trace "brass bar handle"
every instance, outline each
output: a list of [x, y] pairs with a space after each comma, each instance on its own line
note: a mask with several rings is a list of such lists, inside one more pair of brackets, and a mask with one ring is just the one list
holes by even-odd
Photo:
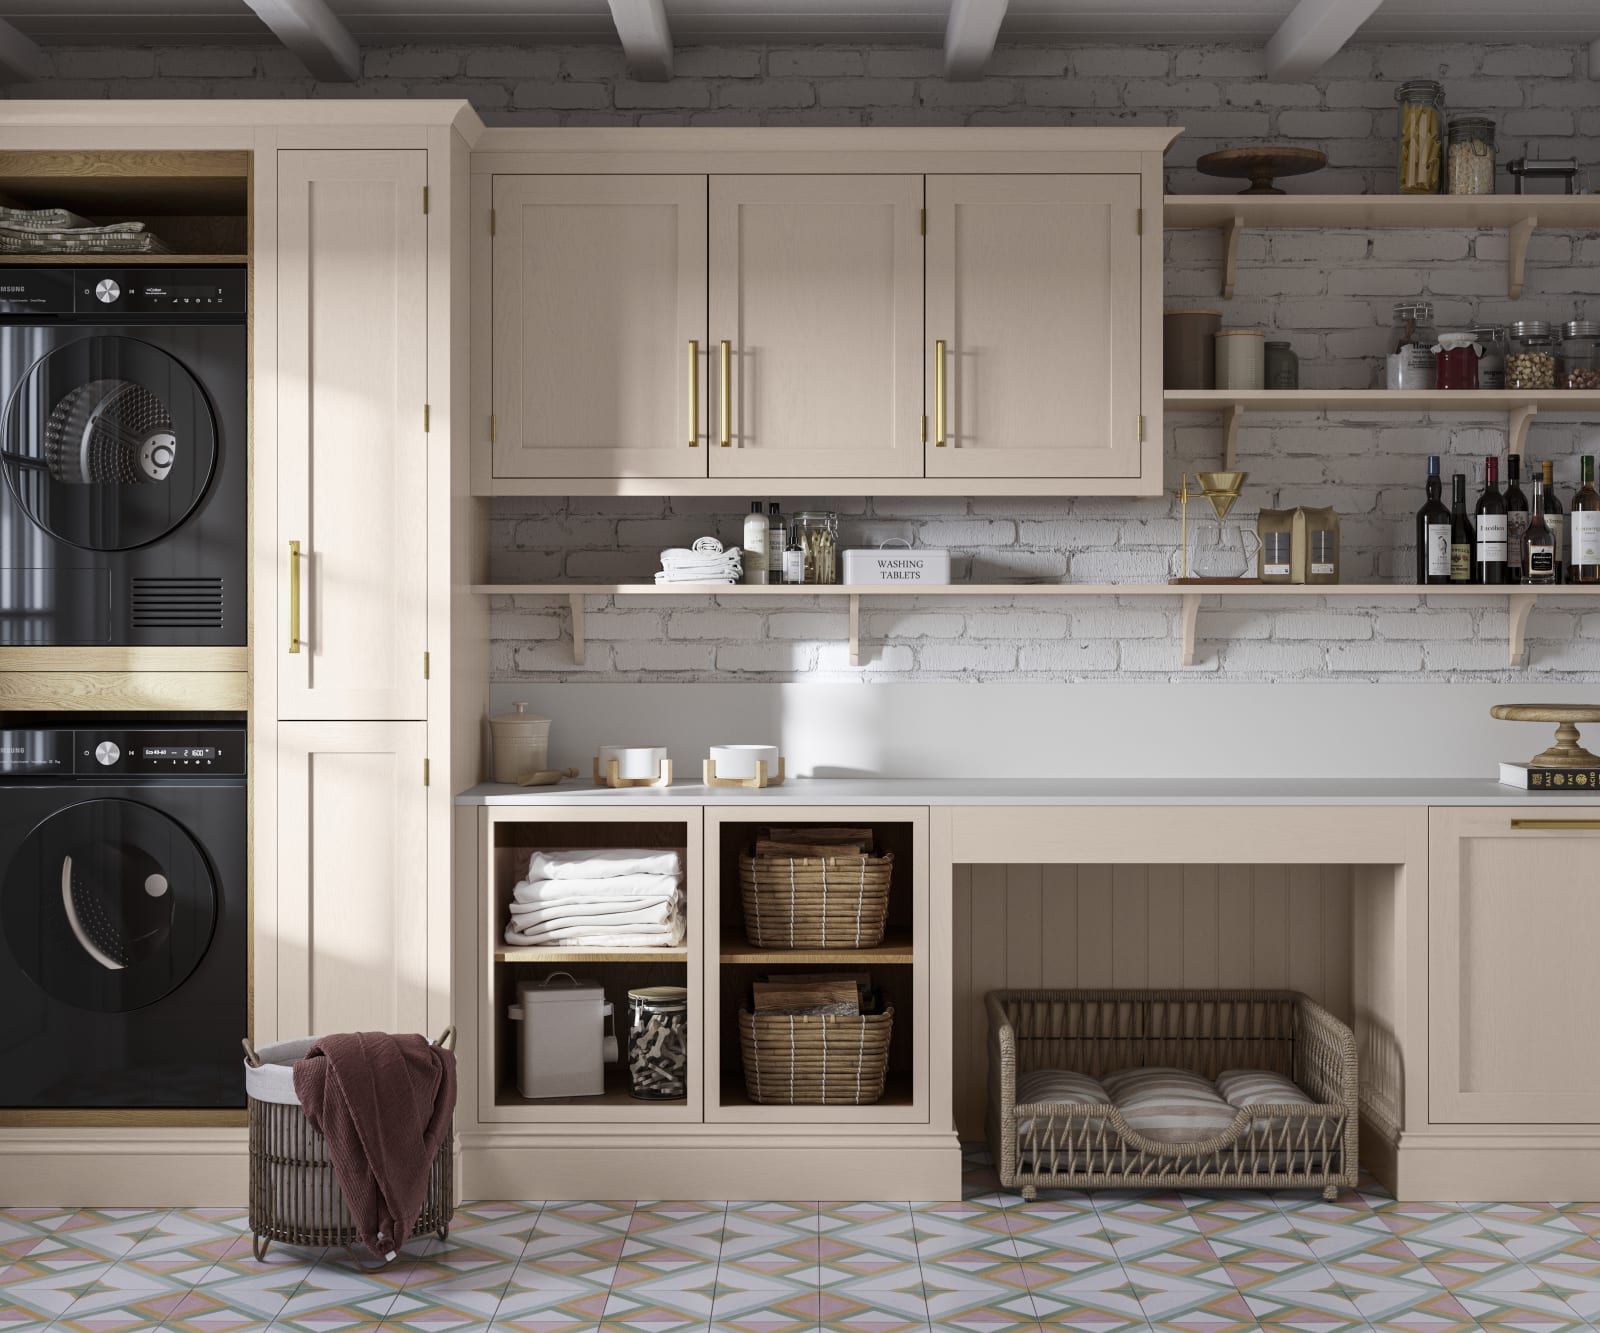
[[698, 445], [699, 399], [699, 386], [698, 369], [699, 341], [691, 338], [688, 342], [688, 422], [689, 430], [688, 447], [695, 449]]
[[301, 650], [300, 621], [300, 541], [289, 541], [289, 653], [298, 654]]
[[946, 378], [945, 373], [946, 341], [941, 339], [935, 342], [935, 447], [946, 447], [947, 434], [946, 423]]
[[1600, 831], [1600, 818], [1588, 819], [1526, 819], [1512, 818], [1509, 826], [1514, 830], [1589, 830]]
[[731, 447], [731, 344], [729, 340], [721, 340], [719, 346], [720, 368], [720, 447], [725, 448]]

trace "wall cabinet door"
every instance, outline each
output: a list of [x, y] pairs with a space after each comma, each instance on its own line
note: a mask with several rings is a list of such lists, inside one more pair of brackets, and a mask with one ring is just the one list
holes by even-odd
[[922, 315], [922, 177], [914, 175], [741, 175], [712, 177], [710, 188], [710, 321], [718, 399], [717, 434], [710, 456], [711, 477], [921, 477]]
[[495, 179], [494, 298], [495, 474], [502, 477], [674, 478], [706, 476], [705, 404], [699, 391], [706, 365], [706, 178], [701, 175], [515, 176]]
[[1138, 477], [1141, 468], [1139, 179], [1138, 175], [936, 175], [927, 177], [927, 411], [930, 422], [926, 470], [928, 477]]
[[427, 1021], [429, 931], [449, 929], [447, 921], [428, 921], [426, 837], [425, 722], [281, 723], [277, 756], [278, 1032], [289, 1036], [355, 1030], [422, 1031]]
[[427, 700], [423, 666], [426, 638], [427, 482], [427, 218], [423, 211], [427, 168], [426, 151], [304, 151], [278, 153], [278, 408], [276, 602], [284, 622], [275, 628], [280, 718], [424, 718]]
[[[1600, 936], [1600, 830], [1594, 805], [1432, 810], [1430, 814], [1429, 944], [1430, 1118], [1433, 1123], [1600, 1123], [1600, 1063], [1593, 1057], [1595, 1016], [1600, 1010], [1600, 975], [1593, 963]], [[1550, 821], [1552, 828], [1527, 828], [1528, 820]]]

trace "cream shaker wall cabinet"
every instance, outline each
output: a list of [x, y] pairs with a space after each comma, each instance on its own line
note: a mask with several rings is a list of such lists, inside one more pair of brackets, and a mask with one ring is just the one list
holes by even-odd
[[1140, 477], [1147, 415], [1141, 402], [1140, 177], [1108, 175], [930, 175], [927, 184], [928, 415], [932, 424], [925, 453], [929, 478]]
[[428, 714], [423, 662], [427, 648], [428, 218], [424, 212], [429, 153], [417, 151], [285, 150], [278, 155], [277, 600], [285, 621], [277, 627], [278, 717], [289, 719], [424, 719]]
[[1600, 820], [1592, 806], [1434, 809], [1430, 813], [1429, 898], [1430, 1122], [1446, 1125], [1600, 1125], [1600, 1082], [1593, 1052], [1594, 1014], [1600, 1007], [1600, 977], [1592, 964], [1600, 930]]

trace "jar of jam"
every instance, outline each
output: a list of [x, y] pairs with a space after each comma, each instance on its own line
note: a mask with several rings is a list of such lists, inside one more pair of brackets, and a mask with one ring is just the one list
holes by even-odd
[[1479, 387], [1478, 366], [1480, 349], [1473, 332], [1442, 332], [1434, 349], [1436, 388], [1442, 390], [1475, 390]]

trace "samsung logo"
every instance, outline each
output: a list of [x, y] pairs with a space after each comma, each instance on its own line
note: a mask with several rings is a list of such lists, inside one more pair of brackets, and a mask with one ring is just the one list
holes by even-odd
[[0, 285], [0, 292], [11, 293], [26, 293], [26, 287], [21, 285]]

